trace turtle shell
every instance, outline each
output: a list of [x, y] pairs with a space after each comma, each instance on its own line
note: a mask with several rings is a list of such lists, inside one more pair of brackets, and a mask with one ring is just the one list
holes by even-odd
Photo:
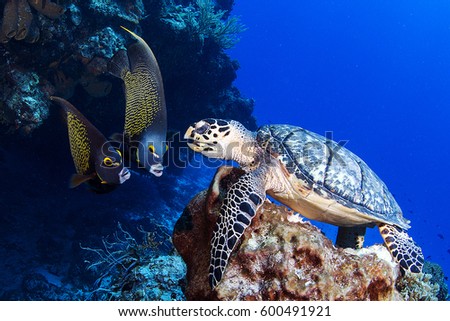
[[347, 149], [332, 140], [299, 127], [288, 125], [267, 125], [260, 128], [257, 133], [257, 140], [259, 145], [273, 156], [277, 157], [284, 165], [293, 179], [301, 180], [302, 184], [324, 198], [332, 199], [349, 208], [354, 208], [360, 212], [373, 217], [374, 221], [395, 224], [404, 229], [409, 228], [409, 221], [403, 218], [401, 209], [383, 181], [370, 169], [364, 161]]

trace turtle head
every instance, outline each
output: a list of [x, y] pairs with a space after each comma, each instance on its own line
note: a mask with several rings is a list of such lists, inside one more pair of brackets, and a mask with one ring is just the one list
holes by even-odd
[[237, 161], [242, 166], [248, 166], [255, 162], [255, 158], [258, 148], [254, 133], [248, 130], [239, 122], [232, 120], [227, 120], [207, 118], [199, 121], [191, 125], [186, 132], [184, 137], [188, 142], [188, 146], [193, 150], [201, 153], [206, 157]]

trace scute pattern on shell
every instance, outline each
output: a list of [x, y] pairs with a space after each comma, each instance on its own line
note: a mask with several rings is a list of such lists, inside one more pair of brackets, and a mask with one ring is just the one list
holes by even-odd
[[258, 143], [268, 152], [281, 160], [290, 174], [295, 175], [297, 179], [304, 181], [307, 187], [325, 198], [332, 199], [347, 207], [354, 208], [363, 213], [373, 216], [375, 221], [381, 221], [398, 225], [403, 228], [409, 228], [408, 221], [403, 218], [401, 210], [394, 198], [380, 178], [357, 156], [342, 146], [332, 140], [298, 127], [289, 125], [265, 125], [258, 130], [257, 139]]

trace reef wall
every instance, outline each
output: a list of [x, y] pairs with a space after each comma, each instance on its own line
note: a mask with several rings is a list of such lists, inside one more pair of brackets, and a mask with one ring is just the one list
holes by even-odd
[[[198, 0], [194, 1], [134, 0], [76, 0], [56, 1], [2, 0], [0, 4], [2, 11], [0, 41], [0, 84], [2, 91], [0, 98], [0, 131], [14, 133], [18, 131], [28, 135], [45, 122], [49, 113], [48, 95], [57, 95], [79, 102], [80, 109], [91, 119], [108, 119], [119, 131], [122, 124], [118, 123], [123, 112], [124, 100], [120, 82], [107, 73], [107, 63], [117, 50], [125, 47], [130, 38], [120, 28], [121, 24], [141, 34], [152, 48], [158, 60], [164, 81], [168, 109], [169, 125], [172, 130], [180, 130], [199, 118], [210, 117], [224, 117], [238, 119], [250, 128], [256, 128], [255, 119], [251, 116], [254, 101], [241, 96], [238, 89], [232, 85], [239, 65], [226, 54], [225, 49], [232, 47], [238, 39], [237, 35], [245, 29], [234, 16], [229, 15], [234, 1]], [[104, 108], [115, 113], [106, 115]]]
[[309, 222], [305, 222], [285, 207], [276, 205], [266, 201], [244, 233], [241, 241], [231, 258], [222, 280], [215, 289], [211, 290], [208, 281], [210, 250], [210, 241], [221, 203], [227, 190], [242, 174], [242, 170], [222, 167], [217, 173], [208, 191], [204, 191], [194, 197], [175, 226], [173, 237], [173, 243], [187, 265], [187, 282], [185, 293], [187, 300], [366, 300], [438, 300], [439, 283], [431, 280], [431, 275], [423, 274], [402, 276], [397, 264], [393, 262], [388, 250], [383, 245], [376, 245], [359, 250], [336, 248], [331, 241]]

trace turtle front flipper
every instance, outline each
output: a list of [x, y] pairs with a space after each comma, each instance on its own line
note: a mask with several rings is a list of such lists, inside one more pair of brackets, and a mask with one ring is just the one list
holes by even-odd
[[414, 273], [421, 273], [424, 262], [424, 257], [421, 249], [404, 230], [394, 225], [384, 224], [379, 224], [379, 229], [381, 234], [388, 249], [396, 262], [400, 264], [402, 270]]
[[244, 232], [244, 231], [250, 224], [258, 209], [263, 203], [265, 199], [265, 191], [263, 175], [258, 175], [257, 171], [247, 173], [240, 177], [238, 181], [231, 186], [221, 206], [219, 216], [216, 224], [211, 242], [211, 255], [209, 275], [209, 280], [212, 290], [221, 280], [233, 249]]

